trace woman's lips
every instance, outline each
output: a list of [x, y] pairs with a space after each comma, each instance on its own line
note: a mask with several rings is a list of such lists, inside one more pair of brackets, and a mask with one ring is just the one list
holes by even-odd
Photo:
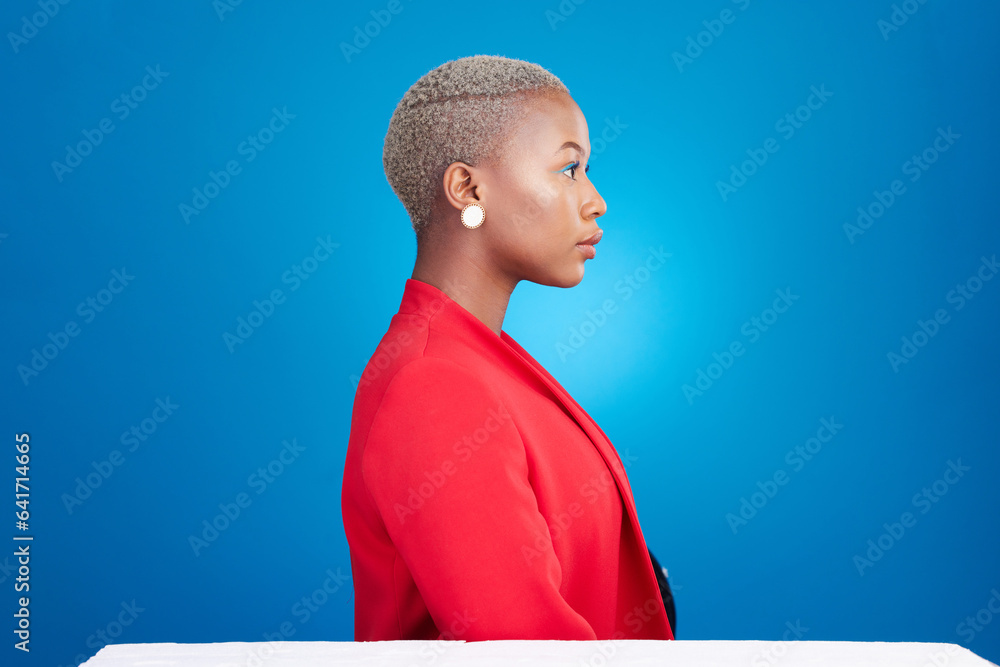
[[603, 230], [599, 229], [595, 233], [586, 239], [576, 244], [576, 247], [588, 258], [593, 260], [596, 256], [596, 248], [594, 247], [601, 239], [603, 235]]

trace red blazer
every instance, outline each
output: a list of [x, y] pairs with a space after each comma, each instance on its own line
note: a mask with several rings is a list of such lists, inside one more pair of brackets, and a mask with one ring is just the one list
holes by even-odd
[[355, 399], [342, 490], [342, 509], [355, 589], [355, 640], [446, 639], [477, 640], [514, 639], [585, 640], [626, 639], [673, 639], [622, 462], [603, 431], [540, 364], [504, 332], [499, 336], [440, 290], [422, 281], [407, 279], [400, 308], [360, 378]]

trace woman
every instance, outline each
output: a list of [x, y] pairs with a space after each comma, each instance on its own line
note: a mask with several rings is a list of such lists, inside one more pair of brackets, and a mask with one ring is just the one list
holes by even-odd
[[403, 96], [390, 121], [382, 156], [388, 181], [408, 211], [417, 237], [417, 259], [399, 308], [358, 383], [343, 484], [342, 507], [356, 596], [355, 640], [426, 639], [673, 639], [622, 462], [604, 433], [551, 375], [501, 328], [509, 298], [520, 280], [561, 287], [578, 285], [603, 233], [597, 222], [607, 206], [585, 173], [590, 148], [586, 120], [560, 80], [538, 65], [502, 57], [476, 56], [446, 63], [423, 76]]

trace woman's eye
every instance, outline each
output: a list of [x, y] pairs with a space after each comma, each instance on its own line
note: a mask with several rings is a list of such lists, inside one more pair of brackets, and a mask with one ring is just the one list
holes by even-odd
[[573, 180], [575, 180], [575, 174], [579, 166], [579, 162], [574, 162], [563, 169], [562, 172], [567, 174]]
[[[568, 175], [571, 180], [576, 180], [575, 176], [577, 172], [580, 168], [580, 161], [575, 162], [571, 163], [560, 170], [557, 170], [561, 173], [564, 173]], [[589, 172], [589, 164], [584, 167], [584, 173]]]

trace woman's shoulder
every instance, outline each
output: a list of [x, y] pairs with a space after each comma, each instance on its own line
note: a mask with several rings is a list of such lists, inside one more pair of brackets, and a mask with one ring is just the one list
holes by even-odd
[[414, 393], [419, 396], [426, 392], [428, 396], [459, 392], [493, 393], [481, 370], [453, 359], [432, 354], [421, 354], [398, 364], [386, 384], [386, 391]]

